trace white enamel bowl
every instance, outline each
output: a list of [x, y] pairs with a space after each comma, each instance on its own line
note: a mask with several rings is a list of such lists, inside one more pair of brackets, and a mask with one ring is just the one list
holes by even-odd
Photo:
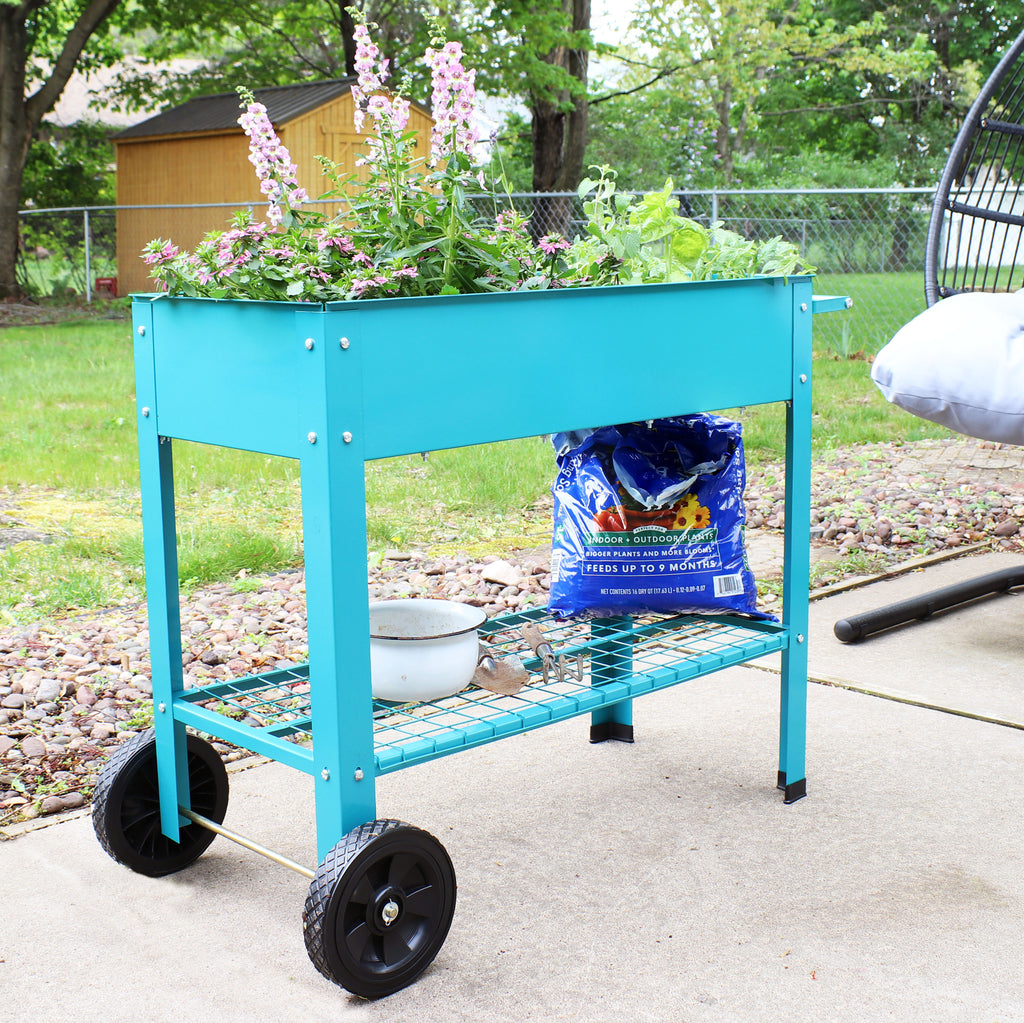
[[435, 599], [409, 598], [372, 602], [369, 607], [372, 693], [375, 698], [396, 702], [425, 701], [452, 695], [466, 686], [474, 674], [478, 660], [478, 629], [487, 618], [482, 610], [463, 603]]

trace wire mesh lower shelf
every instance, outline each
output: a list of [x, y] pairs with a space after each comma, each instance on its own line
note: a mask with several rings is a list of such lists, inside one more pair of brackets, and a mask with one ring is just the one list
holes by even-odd
[[[376, 772], [382, 774], [605, 707], [783, 649], [787, 643], [786, 628], [775, 623], [728, 616], [619, 617], [560, 623], [540, 608], [489, 620], [480, 632], [494, 659], [517, 656], [530, 674], [530, 683], [513, 696], [503, 696], [472, 685], [454, 696], [427, 703], [395, 704], [373, 701]], [[204, 731], [312, 773], [313, 712], [308, 664], [289, 668], [187, 690], [175, 703], [175, 717]], [[537, 626], [563, 666], [545, 666], [522, 635], [523, 626]]]

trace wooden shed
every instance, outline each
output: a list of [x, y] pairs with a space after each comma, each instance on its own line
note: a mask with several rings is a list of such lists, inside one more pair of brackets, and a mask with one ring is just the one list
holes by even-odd
[[[155, 237], [169, 239], [183, 249], [193, 248], [208, 231], [226, 228], [234, 211], [251, 204], [257, 210], [265, 204], [249, 157], [248, 140], [236, 120], [242, 112], [241, 102], [234, 92], [196, 98], [113, 135], [117, 162], [117, 294], [151, 291], [154, 285], [141, 258], [142, 248]], [[331, 187], [315, 157], [323, 155], [339, 165], [340, 174], [359, 173], [356, 161], [366, 140], [354, 128], [351, 89], [354, 77], [253, 90], [257, 101], [266, 105], [268, 115], [298, 169], [298, 181], [314, 198]], [[431, 120], [426, 110], [413, 104], [408, 126], [418, 134], [417, 155], [428, 155]], [[159, 208], [186, 205], [193, 208]]]

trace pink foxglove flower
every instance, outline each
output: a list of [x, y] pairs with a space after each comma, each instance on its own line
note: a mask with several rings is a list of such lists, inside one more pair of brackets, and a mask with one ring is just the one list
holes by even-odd
[[431, 69], [432, 87], [432, 112], [435, 120], [431, 138], [431, 163], [435, 164], [457, 152], [470, 156], [479, 136], [473, 122], [475, 110], [475, 70], [467, 70], [462, 63], [462, 44], [448, 41], [440, 50], [429, 49], [425, 52], [424, 61]]
[[379, 156], [380, 136], [389, 131], [397, 136], [408, 126], [410, 102], [402, 97], [392, 97], [384, 92], [385, 83], [389, 76], [389, 60], [380, 58], [380, 50], [370, 37], [366, 24], [358, 24], [353, 32], [356, 45], [355, 69], [357, 73], [357, 82], [351, 89], [354, 106], [354, 121], [357, 132], [362, 133], [367, 113], [374, 121], [373, 131], [379, 137], [370, 141], [374, 161]]
[[303, 204], [308, 198], [304, 189], [296, 188], [298, 167], [291, 160], [289, 151], [280, 141], [270, 120], [265, 105], [251, 101], [237, 121], [250, 139], [250, 152], [249, 159], [256, 171], [261, 191], [268, 199], [267, 220], [275, 226], [283, 221], [284, 209], [293, 209]]

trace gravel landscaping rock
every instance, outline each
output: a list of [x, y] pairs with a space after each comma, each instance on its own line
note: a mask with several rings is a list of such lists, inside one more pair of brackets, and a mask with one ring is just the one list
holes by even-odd
[[[148, 625], [144, 605], [132, 605], [30, 626], [0, 630], [0, 825], [87, 805], [100, 767], [115, 745], [148, 728], [152, 720]], [[1022, 451], [964, 442], [874, 446], [838, 452], [813, 468], [811, 547], [832, 553], [841, 574], [844, 564], [863, 571], [855, 555], [895, 560], [984, 542], [996, 549], [1021, 549], [1020, 525], [1024, 520]], [[209, 586], [181, 600], [182, 658], [186, 687], [307, 661], [304, 577], [299, 570]], [[488, 615], [545, 604], [550, 586], [549, 551], [543, 550], [478, 558], [463, 554], [441, 556], [413, 550], [387, 552], [367, 565], [369, 599], [412, 596], [443, 597], [482, 607]], [[768, 465], [751, 474], [746, 491], [749, 538], [780, 532], [784, 524], [784, 468]], [[225, 761], [242, 759], [247, 753], [218, 743]], [[774, 592], [765, 592], [765, 606], [774, 604]]]

